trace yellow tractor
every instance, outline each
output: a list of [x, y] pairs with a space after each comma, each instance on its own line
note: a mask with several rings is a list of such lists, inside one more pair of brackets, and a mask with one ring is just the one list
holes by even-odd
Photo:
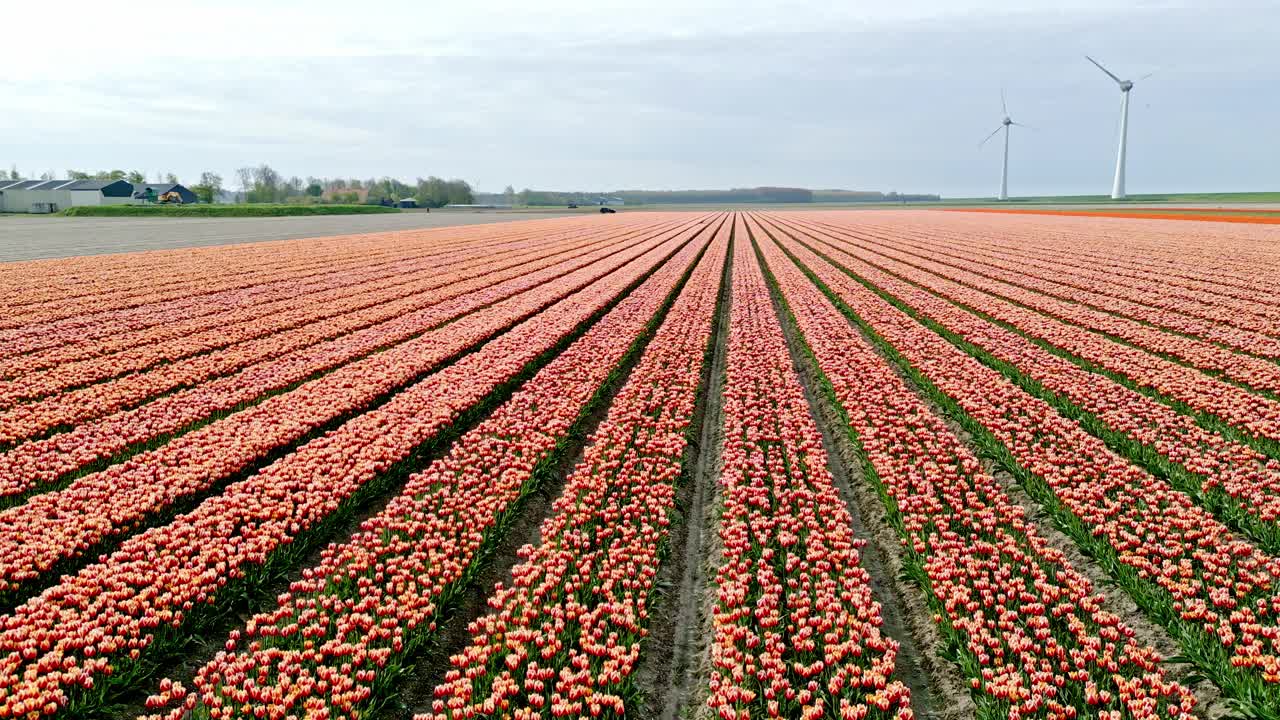
[[180, 194], [175, 191], [171, 191], [161, 194], [158, 198], [158, 202], [164, 204], [183, 204], [183, 200]]

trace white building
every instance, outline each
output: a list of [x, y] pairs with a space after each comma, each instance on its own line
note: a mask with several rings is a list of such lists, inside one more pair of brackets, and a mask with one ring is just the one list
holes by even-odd
[[120, 204], [132, 203], [133, 186], [125, 180], [0, 180], [0, 212], [55, 212], [74, 206]]

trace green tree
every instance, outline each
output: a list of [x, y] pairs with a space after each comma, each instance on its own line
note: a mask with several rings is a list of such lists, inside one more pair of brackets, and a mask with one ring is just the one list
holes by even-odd
[[209, 203], [213, 203], [217, 195], [221, 193], [222, 189], [222, 177], [217, 173], [210, 171], [206, 171], [201, 174], [199, 183], [191, 188], [200, 202]]
[[140, 171], [135, 170], [128, 173], [124, 179], [133, 184], [144, 184], [146, 181], [145, 174]]
[[265, 163], [250, 170], [252, 186], [248, 191], [247, 196], [248, 202], [255, 203], [265, 203], [278, 202], [281, 198], [282, 194], [281, 190], [282, 178], [280, 174]]
[[470, 204], [474, 202], [474, 198], [471, 186], [464, 180], [458, 179], [454, 179], [446, 182], [446, 204]]
[[179, 184], [179, 180], [176, 174], [170, 172], [166, 174], [164, 178], [164, 182], [170, 184]]
[[93, 177], [91, 173], [75, 170], [67, 170], [67, 176], [69, 180], [87, 180]]

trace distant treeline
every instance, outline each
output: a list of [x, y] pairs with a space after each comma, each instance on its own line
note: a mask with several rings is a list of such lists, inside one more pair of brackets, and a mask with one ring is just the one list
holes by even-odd
[[504, 202], [511, 205], [548, 206], [622, 201], [629, 205], [694, 204], [746, 204], [892, 202], [921, 201], [938, 201], [940, 196], [933, 194], [900, 194], [896, 192], [884, 193], [875, 191], [823, 190], [782, 187], [758, 187], [721, 190], [687, 190], [665, 191], [631, 190], [607, 191], [549, 191], [525, 189], [517, 193], [476, 193], [477, 202]]
[[[276, 203], [298, 205], [360, 204], [389, 206], [412, 197], [420, 207], [441, 207], [448, 204], [467, 204], [475, 202], [471, 186], [465, 180], [434, 177], [418, 178], [412, 183], [389, 177], [366, 179], [286, 176], [265, 163], [257, 166], [238, 168], [236, 174], [241, 190], [235, 191], [225, 189], [222, 175], [211, 171], [202, 172], [198, 180], [188, 179], [185, 183], [202, 203]], [[144, 172], [118, 170], [87, 171], [68, 169], [64, 179], [125, 180], [134, 184], [147, 183], [147, 177]], [[28, 179], [14, 166], [10, 171], [0, 170], [0, 180]], [[174, 184], [182, 182], [174, 173], [155, 173], [156, 182]], [[45, 171], [37, 179], [48, 180], [59, 179], [55, 171]]]
[[901, 193], [894, 191], [887, 193], [876, 191], [856, 191], [832, 189], [813, 191], [813, 203], [854, 203], [865, 202], [872, 203], [895, 202], [920, 202], [941, 201], [941, 196], [937, 194]]
[[403, 199], [414, 199], [419, 207], [442, 207], [448, 204], [468, 204], [474, 202], [472, 188], [465, 180], [455, 179], [446, 180], [438, 177], [418, 178], [412, 184], [390, 177], [360, 179], [356, 178], [285, 177], [264, 163], [260, 166], [237, 169], [237, 175], [243, 190], [239, 199], [252, 203], [329, 204], [393, 205]]

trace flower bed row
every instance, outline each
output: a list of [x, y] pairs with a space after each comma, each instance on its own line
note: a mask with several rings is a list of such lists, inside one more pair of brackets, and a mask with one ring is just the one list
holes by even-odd
[[0, 596], [24, 594], [27, 583], [38, 582], [58, 565], [89, 552], [104, 541], [130, 531], [151, 516], [199, 495], [322, 429], [362, 411], [468, 349], [629, 263], [641, 266], [689, 239], [692, 230], [670, 237], [666, 235], [509, 298], [383, 352], [377, 353], [180, 437], [156, 449], [138, 455], [125, 462], [79, 478], [63, 489], [31, 497], [25, 504], [0, 512]]
[[1110, 451], [1103, 442], [1056, 412], [1048, 403], [1027, 394], [1009, 380], [918, 323], [856, 281], [797, 243], [783, 243], [843, 301], [864, 328], [883, 342], [883, 350], [896, 357], [926, 391], [960, 420], [986, 451], [998, 459], [1024, 486], [1154, 619], [1169, 626], [1190, 660], [1228, 696], [1256, 712], [1280, 713], [1280, 629], [1275, 617], [1280, 610], [1280, 562], [1239, 538], [1187, 496]]
[[[382, 334], [380, 328], [393, 328], [398, 323], [414, 327], [417, 318], [438, 313], [440, 304], [449, 301], [458, 306], [469, 305], [466, 295], [498, 285], [505, 287], [529, 287], [522, 270], [545, 277], [581, 262], [580, 256], [598, 257], [608, 250], [570, 249], [513, 267], [493, 266], [487, 275], [478, 277], [472, 273], [451, 273], [435, 281], [423, 281], [421, 291], [303, 326], [162, 364], [134, 373], [62, 392], [53, 387], [51, 396], [38, 387], [26, 392], [48, 396], [0, 411], [0, 437], [11, 442], [39, 438], [108, 414], [135, 407], [149, 399], [195, 386], [206, 381], [320, 345], [331, 346], [354, 334]], [[98, 365], [109, 366], [109, 359], [97, 359]], [[16, 388], [23, 383], [16, 381], [10, 384]]]
[[492, 244], [474, 243], [460, 247], [446, 246], [388, 262], [367, 262], [302, 282], [285, 281], [265, 286], [253, 295], [251, 304], [238, 303], [222, 310], [216, 303], [201, 303], [195, 312], [188, 308], [166, 312], [140, 312], [131, 322], [99, 322], [87, 328], [79, 327], [40, 333], [41, 342], [50, 345], [45, 349], [0, 360], [0, 377], [16, 378], [45, 369], [104, 356], [122, 359], [120, 371], [128, 370], [136, 358], [165, 362], [283, 331], [338, 315], [433, 289], [452, 277], [474, 277], [526, 259], [537, 259], [565, 241], [554, 237], [522, 242], [498, 237]]
[[740, 218], [735, 233], [730, 320], [723, 408], [725, 428], [721, 480], [723, 507], [720, 525], [723, 556], [716, 575], [716, 601], [712, 624], [709, 707], [723, 720], [756, 718], [883, 717], [912, 718], [909, 689], [894, 678], [898, 642], [881, 634], [882, 618], [857, 550], [864, 542], [852, 535], [852, 519], [835, 489], [820, 435], [795, 372], [761, 269]]
[[[13, 318], [5, 318], [0, 338], [27, 341], [39, 332], [58, 332], [77, 327], [91, 331], [96, 324], [140, 321], [149, 310], [164, 316], [171, 313], [196, 312], [207, 306], [219, 309], [240, 304], [240, 298], [266, 292], [275, 284], [305, 281], [368, 263], [404, 258], [446, 240], [437, 236], [426, 236], [399, 249], [388, 247], [383, 236], [346, 236], [341, 247], [322, 240], [306, 244], [289, 242], [250, 246], [258, 251], [252, 255], [243, 255], [244, 245], [134, 255], [92, 256], [92, 262], [78, 264], [63, 282], [49, 271], [50, 260], [37, 262], [49, 286], [35, 287], [23, 282], [13, 283], [7, 292], [17, 296]], [[124, 267], [109, 268], [113, 259]]]
[[431, 712], [418, 720], [512, 716], [522, 718], [561, 716], [623, 717], [645, 631], [647, 610], [669, 529], [712, 330], [731, 226], [726, 223], [597, 429], [539, 531], [540, 545], [524, 547], [510, 587], [498, 587], [488, 601], [492, 612], [470, 624], [470, 646], [453, 657], [444, 683], [436, 689]]
[[[12, 337], [0, 354], [0, 376], [9, 377], [65, 361], [116, 351], [123, 338], [133, 335], [153, 341], [182, 335], [177, 330], [199, 331], [216, 325], [215, 318], [227, 315], [242, 318], [262, 306], [272, 308], [294, 296], [336, 290], [353, 285], [402, 275], [400, 268], [421, 264], [449, 250], [448, 246], [428, 250], [408, 244], [389, 256], [370, 248], [366, 250], [372, 257], [356, 257], [332, 263], [330, 271], [313, 275], [300, 268], [294, 277], [287, 268], [277, 277], [261, 277], [265, 282], [235, 292], [206, 295], [193, 288], [190, 296], [179, 300], [98, 313], [92, 322], [33, 323], [10, 331]], [[44, 357], [49, 361], [37, 364]]]
[[[219, 327], [157, 343], [128, 346], [122, 352], [54, 365], [46, 369], [0, 381], [0, 404], [43, 397], [195, 356], [207, 363], [213, 362], [207, 354], [224, 349], [216, 357], [225, 365], [240, 358], [267, 359], [290, 348], [289, 340], [325, 338], [328, 334], [323, 326], [312, 324], [337, 316], [341, 324], [368, 323], [363, 315], [384, 319], [409, 311], [421, 303], [420, 294], [436, 292], [443, 286], [463, 280], [476, 287], [485, 287], [484, 272], [518, 269], [519, 263], [492, 261], [482, 256], [476, 266], [438, 268], [438, 274], [413, 275], [377, 292], [344, 291], [344, 298], [298, 299], [294, 309], [227, 327]], [[40, 354], [15, 358], [19, 362], [41, 358]], [[355, 313], [354, 318], [342, 317], [349, 313]], [[419, 271], [432, 269], [420, 266]]]
[[[1274, 357], [1280, 332], [1280, 309], [1257, 302], [1257, 298], [1240, 298], [1208, 291], [1189, 292], [1169, 284], [1169, 277], [1155, 274], [1146, 278], [1134, 278], [1058, 259], [1044, 259], [1005, 249], [995, 249], [978, 238], [952, 233], [913, 232], [908, 229], [889, 237], [879, 235], [884, 241], [954, 258], [969, 258], [1010, 273], [1035, 280], [1035, 286], [1014, 280], [1032, 289], [1044, 288], [1049, 294], [1080, 302], [1179, 331], [1218, 341], [1248, 352]], [[1246, 333], [1236, 336], [1232, 328]]]
[[909, 281], [964, 307], [1007, 325], [1050, 348], [1105, 371], [1112, 377], [1126, 379], [1134, 386], [1156, 393], [1158, 397], [1198, 415], [1207, 415], [1247, 436], [1263, 439], [1274, 446], [1280, 442], [1280, 403], [1141, 350], [1118, 343], [1085, 329], [1027, 309], [1016, 304], [877, 254], [850, 247], [842, 233], [807, 231], [824, 253], [829, 253], [840, 262], [864, 262]]
[[[865, 475], [877, 484], [913, 568], [925, 578], [924, 586], [943, 633], [962, 649], [960, 665], [977, 692], [981, 717], [1063, 718], [1116, 711], [1133, 718], [1190, 717], [1195, 699], [1187, 689], [1166, 679], [1157, 652], [1136, 640], [1132, 629], [1104, 609], [1090, 582], [1037, 533], [1033, 524], [971, 452], [770, 238], [753, 226], [753, 233], [817, 366], [861, 451]], [[767, 224], [769, 233], [785, 236], [788, 230]]]
[[1280, 391], [1280, 364], [1258, 357], [1240, 354], [1205, 341], [1160, 330], [1129, 319], [1057, 299], [1039, 292], [1024, 289], [1003, 280], [994, 280], [974, 271], [972, 262], [959, 261], [944, 263], [930, 259], [929, 255], [908, 252], [857, 239], [846, 238], [845, 242], [860, 252], [872, 252], [904, 263], [1007, 300], [1098, 334], [1100, 338], [1110, 337], [1216, 375], [1220, 375], [1257, 390], [1272, 392]]
[[[474, 226], [420, 231], [352, 235], [327, 238], [179, 250], [20, 263], [5, 267], [39, 268], [41, 278], [48, 282], [33, 288], [29, 273], [20, 273], [5, 291], [17, 295], [13, 316], [0, 319], [0, 337], [8, 338], [16, 327], [18, 334], [76, 326], [85, 327], [120, 315], [133, 316], [147, 308], [158, 313], [183, 308], [198, 312], [202, 306], [235, 303], [238, 295], [257, 293], [273, 283], [327, 275], [336, 268], [404, 256], [401, 251], [426, 252], [443, 245], [464, 246], [467, 242], [513, 231], [512, 227]], [[72, 268], [60, 277], [55, 268], [65, 266]], [[583, 224], [578, 223], [563, 223], [563, 229]], [[554, 232], [557, 227], [547, 226], [545, 232]]]
[[[1257, 299], [1268, 298], [1279, 300], [1269, 274], [1280, 268], [1268, 249], [1274, 229], [1227, 227], [1201, 223], [1180, 226], [1139, 221], [1098, 223], [1087, 219], [1040, 216], [1020, 218], [964, 215], [946, 218], [945, 226], [971, 237], [983, 237], [1005, 248], [1038, 252], [1051, 257], [1071, 257], [1092, 266], [1123, 273], [1150, 273], [1196, 289], [1231, 290], [1250, 294]], [[899, 215], [893, 219], [917, 224], [926, 219], [917, 214], [910, 218]], [[881, 228], [893, 234], [905, 222], [894, 222], [892, 226], [880, 222]], [[939, 226], [935, 219], [927, 223], [931, 231]]]
[[[1135, 299], [1112, 296], [1123, 293], [1124, 286], [1113, 279], [1090, 282], [1084, 279], [1064, 277], [1061, 270], [1039, 271], [1021, 262], [988, 258], [973, 252], [961, 252], [939, 239], [921, 239], [899, 235], [874, 243], [880, 246], [934, 259], [946, 265], [973, 273], [986, 279], [1080, 306], [1100, 313], [1139, 322], [1157, 329], [1225, 346], [1233, 351], [1271, 359], [1280, 357], [1280, 339], [1274, 335], [1280, 331], [1280, 325], [1263, 322], [1259, 329], [1237, 327], [1220, 319], [1196, 317], [1197, 303], [1155, 299], [1151, 291], [1160, 281], [1153, 281], [1130, 290]], [[1248, 319], [1246, 304], [1219, 298], [1212, 315], [1238, 318], [1237, 323]]]
[[[945, 249], [948, 256], [976, 258], [1000, 268], [1122, 300], [1190, 314], [1195, 317], [1267, 334], [1280, 330], [1280, 312], [1271, 303], [1273, 295], [1267, 292], [1251, 293], [1230, 285], [1181, 277], [1180, 273], [1193, 272], [1198, 267], [1182, 258], [1166, 260], [1164, 271], [1134, 268], [1098, 257], [1081, 257], [1074, 253], [1079, 249], [1071, 244], [1077, 237], [1086, 241], [1090, 236], [1055, 237], [1056, 251], [1048, 251], [1034, 247], [1037, 237], [1027, 234], [995, 236], [925, 218], [918, 222], [898, 224], [891, 228], [879, 224], [857, 225], [860, 234], [896, 245], [900, 243], [914, 248]], [[840, 229], [840, 224], [821, 222], [828, 229]]]
[[1110, 447], [1192, 494], [1221, 519], [1255, 539], [1271, 553], [1280, 551], [1280, 462], [1246, 444], [1206, 430], [1188, 416], [1097, 373], [1091, 373], [1061, 357], [1052, 354], [1018, 334], [983, 319], [849, 255], [841, 254], [841, 267], [870, 284], [887, 299], [976, 357], [1008, 376], [1033, 395], [1037, 395], [1108, 443]]
[[[543, 284], [617, 253], [632, 250], [633, 244], [651, 240], [644, 236], [631, 243], [621, 243], [565, 259], [557, 257], [489, 277], [494, 283], [483, 287], [484, 280], [459, 282], [444, 293], [419, 299], [427, 307], [405, 314], [393, 314], [391, 319], [335, 339], [292, 352], [269, 362], [255, 364], [239, 372], [167, 394], [151, 402], [95, 420], [95, 408], [75, 392], [63, 398], [20, 408], [41, 412], [22, 426], [27, 433], [75, 425], [73, 430], [19, 445], [0, 457], [0, 499], [18, 496], [94, 463], [106, 461], [129, 446], [151, 442], [199, 422], [241, 408], [374, 352], [412, 339], [461, 316]], [[97, 399], [116, 401], [147, 389], [159, 390], [174, 384], [163, 379], [182, 378], [182, 369], [174, 364], [152, 374], [159, 387], [148, 388], [147, 378], [123, 379], [97, 389]], [[0, 417], [0, 429], [16, 412]]]
[[[402, 493], [346, 543], [327, 547], [320, 565], [306, 570], [272, 611], [256, 615], [243, 631], [234, 632], [227, 649], [197, 672], [192, 690], [183, 697], [156, 695], [148, 703], [155, 709], [169, 707], [168, 717], [178, 719], [191, 709], [193, 718], [304, 714], [316, 718], [353, 716], [403, 671], [406, 658], [431, 634], [439, 610], [466, 587], [484, 550], [500, 535], [519, 502], [557, 466], [572, 437], [626, 357], [636, 351], [661, 316], [661, 312], [708, 237], [703, 236], [654, 275], [547, 366], [481, 424], [454, 443], [448, 455], [408, 481]], [[724, 262], [726, 232], [703, 255], [631, 377], [641, 372], [655, 352], [668, 356], [669, 328], [686, 315], [691, 296], [699, 295]], [[618, 401], [636, 381], [629, 380]]]
[[0, 717], [88, 712], [108, 701], [113, 688], [132, 683], [131, 668], [181, 642], [200, 618], [232, 600], [237, 587], [269, 573], [273, 565], [295, 563], [326, 523], [357, 506], [358, 501], [394, 481], [420, 449], [489, 398], [524, 379], [691, 240], [686, 236], [663, 245], [561, 301], [402, 392], [383, 405], [358, 416], [207, 501], [169, 525], [153, 528], [125, 541], [116, 552], [68, 577], [0, 621]]

